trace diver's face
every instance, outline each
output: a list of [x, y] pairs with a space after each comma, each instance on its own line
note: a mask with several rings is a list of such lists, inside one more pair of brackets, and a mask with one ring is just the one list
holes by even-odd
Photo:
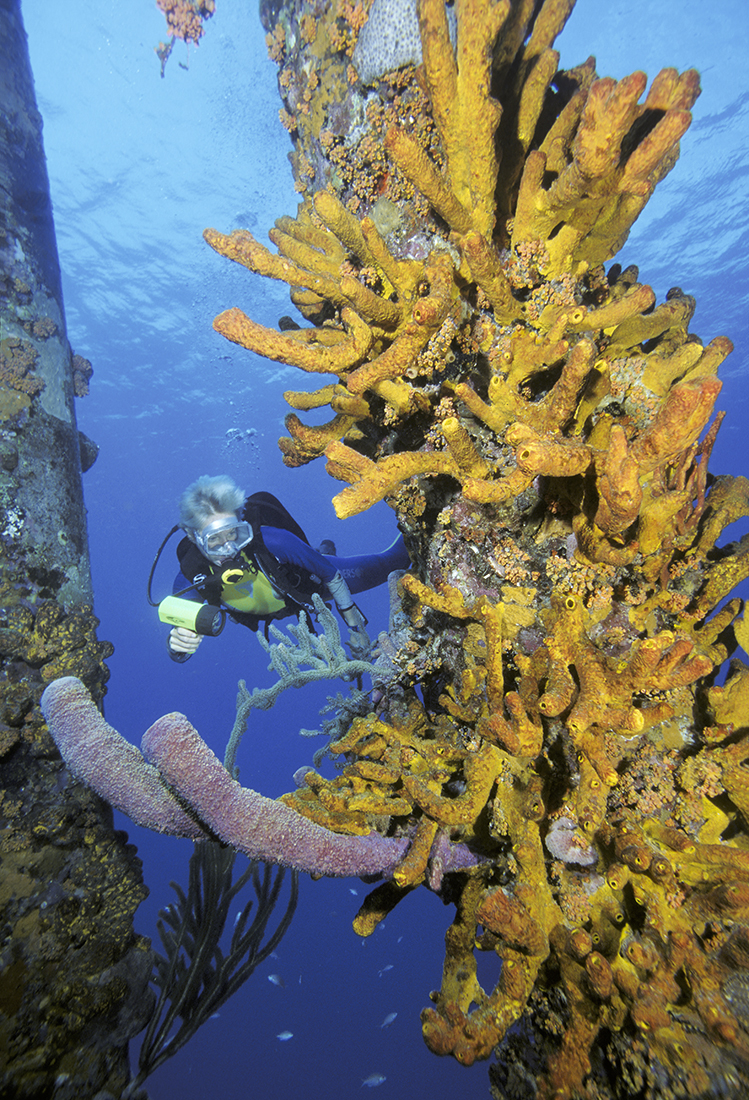
[[196, 543], [203, 554], [213, 563], [219, 564], [235, 556], [243, 546], [247, 544], [251, 535], [248, 525], [238, 519], [235, 513], [214, 513], [196, 535]]

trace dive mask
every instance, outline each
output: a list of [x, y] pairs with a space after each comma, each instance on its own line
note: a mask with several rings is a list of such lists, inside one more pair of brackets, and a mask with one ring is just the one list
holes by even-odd
[[246, 522], [233, 519], [226, 519], [222, 518], [206, 526], [201, 533], [195, 533], [195, 542], [202, 554], [214, 564], [219, 564], [236, 556], [252, 540], [253, 534], [251, 526]]

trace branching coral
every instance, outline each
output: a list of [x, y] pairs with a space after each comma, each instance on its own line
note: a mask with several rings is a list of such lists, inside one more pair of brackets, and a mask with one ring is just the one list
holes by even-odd
[[305, 612], [301, 613], [298, 624], [289, 626], [289, 635], [284, 635], [274, 623], [270, 625], [271, 642], [260, 632], [255, 636], [270, 658], [269, 668], [277, 673], [279, 679], [269, 688], [256, 688], [248, 693], [245, 680], [240, 680], [235, 721], [227, 746], [224, 763], [230, 774], [236, 775], [236, 752], [247, 727], [248, 717], [252, 709], [270, 709], [281, 693], [290, 687], [300, 688], [311, 682], [334, 679], [354, 680], [372, 672], [374, 666], [363, 660], [352, 660], [344, 650], [336, 618], [316, 592], [312, 597], [319, 626], [319, 633], [313, 634], [308, 624]]

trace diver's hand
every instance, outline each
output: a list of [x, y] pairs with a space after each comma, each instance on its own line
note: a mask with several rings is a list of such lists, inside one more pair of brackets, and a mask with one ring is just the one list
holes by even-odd
[[169, 637], [169, 648], [174, 652], [179, 653], [192, 654], [196, 651], [202, 640], [202, 636], [184, 627], [174, 627], [171, 631]]
[[366, 631], [362, 628], [361, 630], [351, 630], [349, 634], [348, 642], [353, 660], [366, 660], [369, 656], [372, 645], [371, 641]]
[[353, 660], [366, 660], [371, 650], [372, 644], [366, 630], [366, 620], [356, 604], [351, 607], [341, 610], [341, 614], [350, 632], [348, 642]]

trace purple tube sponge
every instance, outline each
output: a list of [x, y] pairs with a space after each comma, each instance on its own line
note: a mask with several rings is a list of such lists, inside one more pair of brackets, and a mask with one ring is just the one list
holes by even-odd
[[171, 714], [155, 722], [143, 736], [142, 747], [145, 757], [156, 765], [164, 778], [196, 812], [201, 820], [226, 843], [251, 857], [292, 867], [310, 873], [335, 876], [389, 876], [407, 849], [409, 841], [386, 838], [374, 831], [365, 836], [349, 836], [333, 833], [305, 818], [286, 805], [263, 796], [232, 779], [226, 769], [187, 721], [175, 723]]
[[[43, 693], [40, 705], [49, 729], [65, 762], [74, 774], [114, 807], [129, 816], [135, 823], [159, 832], [196, 839], [206, 836], [206, 832], [188, 815], [164, 783], [157, 769], [147, 763], [138, 749], [107, 724], [82, 682], [73, 676], [53, 680]], [[161, 720], [177, 725], [188, 722], [184, 716], [174, 712]]]
[[[41, 706], [50, 732], [71, 771], [136, 823], [161, 832], [198, 839], [211, 833], [251, 857], [320, 875], [373, 877], [390, 875], [408, 847], [408, 841], [385, 838], [377, 833], [351, 837], [333, 833], [306, 819], [282, 803], [267, 798], [235, 782], [184, 715], [174, 712], [162, 717], [145, 732], [142, 742], [143, 754], [106, 723], [83, 684], [77, 678], [67, 677], [53, 681], [42, 695]], [[194, 817], [183, 810], [183, 804], [194, 810]]]

